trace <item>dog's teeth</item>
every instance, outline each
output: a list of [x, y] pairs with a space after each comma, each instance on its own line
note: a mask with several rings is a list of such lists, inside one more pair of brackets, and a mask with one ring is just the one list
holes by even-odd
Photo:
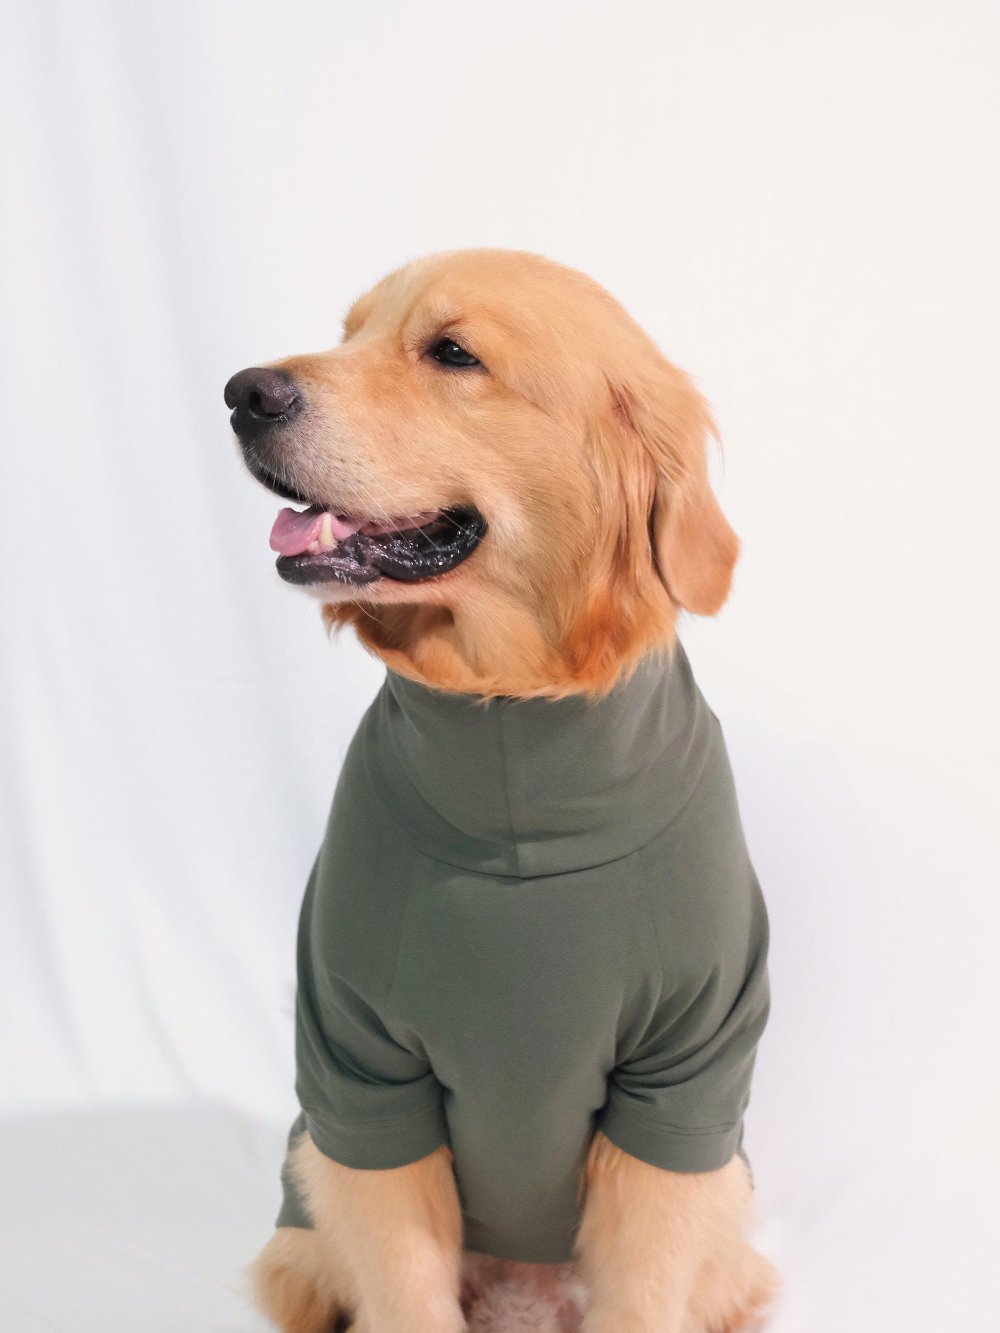
[[331, 549], [337, 544], [333, 532], [332, 516], [328, 513], [323, 513], [321, 524], [317, 537], [317, 544], [320, 549]]
[[320, 541], [314, 540], [309, 544], [308, 551], [310, 553], [318, 553], [321, 548]]

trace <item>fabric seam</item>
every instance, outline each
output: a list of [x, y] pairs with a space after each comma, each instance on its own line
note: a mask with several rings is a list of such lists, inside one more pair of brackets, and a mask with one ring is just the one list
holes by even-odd
[[510, 777], [509, 747], [504, 720], [504, 714], [503, 709], [497, 710], [501, 757], [503, 766], [503, 779], [504, 797], [511, 842], [514, 852], [515, 864], [518, 878], [525, 878], [522, 874], [521, 848], [515, 831], [511, 801], [509, 775]]

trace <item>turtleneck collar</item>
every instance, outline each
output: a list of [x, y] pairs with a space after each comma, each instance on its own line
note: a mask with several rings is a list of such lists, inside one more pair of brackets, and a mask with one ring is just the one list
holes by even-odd
[[390, 671], [360, 730], [367, 766], [376, 792], [384, 796], [421, 851], [445, 863], [480, 872], [527, 878], [598, 866], [635, 850], [665, 828], [694, 791], [712, 741], [714, 720], [694, 682], [685, 653], [678, 642], [671, 660], [645, 658], [632, 677], [595, 702], [579, 696], [556, 700], [485, 699], [431, 689]]

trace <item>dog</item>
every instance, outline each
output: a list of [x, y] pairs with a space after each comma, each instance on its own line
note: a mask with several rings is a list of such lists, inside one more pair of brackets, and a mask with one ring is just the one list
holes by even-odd
[[387, 668], [385, 683], [351, 743], [303, 906], [298, 946], [296, 1085], [302, 1112], [290, 1133], [279, 1225], [252, 1269], [259, 1304], [283, 1333], [455, 1333], [478, 1325], [486, 1292], [501, 1282], [585, 1333], [737, 1333], [765, 1316], [777, 1275], [745, 1239], [753, 1191], [741, 1133], [754, 1056], [768, 1013], [766, 910], [745, 848], [720, 726], [699, 693], [675, 630], [679, 611], [714, 615], [727, 598], [739, 544], [709, 485], [706, 448], [716, 431], [704, 398], [605, 290], [582, 274], [526, 252], [475, 250], [432, 255], [392, 273], [352, 306], [338, 348], [241, 371], [224, 393], [244, 463], [258, 481], [299, 508], [282, 509], [270, 537], [280, 576], [318, 600], [330, 629], [349, 626]]

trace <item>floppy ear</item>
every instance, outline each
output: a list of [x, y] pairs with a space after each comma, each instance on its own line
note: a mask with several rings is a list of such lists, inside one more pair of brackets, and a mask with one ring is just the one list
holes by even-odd
[[708, 405], [686, 375], [656, 353], [656, 363], [644, 374], [611, 388], [616, 415], [625, 429], [635, 435], [656, 472], [649, 532], [655, 566], [673, 602], [692, 612], [709, 616], [719, 611], [728, 596], [740, 542], [724, 516], [708, 481], [707, 442], [717, 434]]

